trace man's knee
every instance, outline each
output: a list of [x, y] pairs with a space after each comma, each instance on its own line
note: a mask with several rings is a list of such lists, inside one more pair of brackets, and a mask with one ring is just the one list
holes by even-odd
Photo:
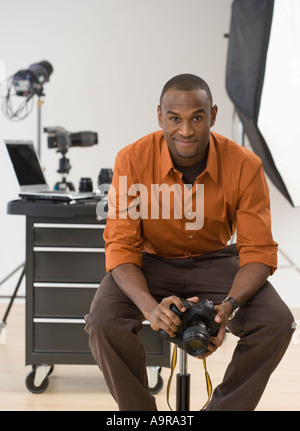
[[86, 325], [85, 330], [90, 336], [93, 332], [99, 334], [107, 332], [111, 326], [113, 319], [114, 314], [111, 305], [113, 300], [109, 300], [109, 296], [106, 296], [105, 293], [110, 284], [114, 283], [112, 278], [109, 273], [103, 280], [98, 288], [91, 304], [89, 314], [85, 315]]
[[242, 338], [252, 334], [254, 335], [257, 331], [268, 339], [276, 339], [281, 342], [285, 343], [285, 340], [290, 340], [294, 330], [294, 318], [290, 310], [274, 289], [268, 282], [266, 286], [256, 295], [243, 306], [232, 321], [228, 322], [228, 327], [232, 333]]
[[109, 333], [111, 329], [111, 320], [107, 311], [100, 303], [96, 307], [92, 305], [90, 311], [90, 313], [85, 316], [86, 325], [85, 330], [89, 335], [91, 337], [95, 335], [98, 337], [96, 338], [102, 337], [105, 333]]
[[290, 340], [294, 331], [294, 318], [291, 312], [287, 306], [283, 306], [280, 310], [274, 310], [274, 315], [272, 320], [271, 329], [275, 332], [273, 333], [284, 340]]
[[274, 336], [283, 337], [283, 339], [290, 339], [292, 335], [294, 330], [293, 328], [294, 318], [289, 308], [286, 304], [280, 297], [273, 287], [271, 285], [271, 293], [269, 297], [269, 301], [265, 300], [265, 310], [262, 314], [262, 320], [270, 329]]
[[116, 333], [118, 326], [118, 320], [113, 310], [110, 309], [109, 305], [105, 306], [104, 302], [103, 304], [99, 304], [95, 307], [92, 306], [89, 314], [85, 316], [86, 323], [87, 323], [85, 328], [86, 332], [90, 335], [95, 335], [99, 338], [106, 337], [110, 338], [112, 336]]
[[98, 338], [109, 338], [114, 336], [121, 331], [127, 331], [138, 332], [142, 327], [142, 321], [143, 319], [141, 313], [128, 297], [124, 295], [124, 294], [115, 283], [111, 274], [107, 274], [101, 283], [92, 302], [89, 314], [84, 317], [87, 323], [85, 330], [91, 335], [96, 333]]

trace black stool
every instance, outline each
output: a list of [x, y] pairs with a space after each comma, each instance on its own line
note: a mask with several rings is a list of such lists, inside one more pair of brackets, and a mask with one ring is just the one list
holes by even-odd
[[185, 350], [178, 348], [180, 357], [179, 362], [179, 372], [176, 377], [177, 377], [176, 382], [176, 411], [189, 411], [190, 405], [190, 374], [187, 373], [187, 354]]
[[[187, 371], [187, 352], [175, 345], [172, 357], [171, 374], [168, 382], [167, 393], [167, 402], [170, 409], [172, 410], [169, 401], [170, 386], [174, 370], [176, 366], [177, 358], [177, 350], [179, 350], [180, 359], [179, 360], [179, 372], [176, 376], [176, 411], [189, 411], [190, 407], [190, 375]], [[207, 390], [208, 398], [205, 404], [200, 410], [204, 410], [208, 404], [211, 398], [212, 394], [212, 385], [210, 377], [208, 372], [206, 368], [206, 360], [202, 359], [205, 373], [206, 386]]]

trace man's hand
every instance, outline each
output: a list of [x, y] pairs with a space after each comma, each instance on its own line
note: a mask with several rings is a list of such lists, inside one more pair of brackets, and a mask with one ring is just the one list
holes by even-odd
[[226, 330], [227, 323], [228, 319], [231, 314], [232, 310], [232, 305], [228, 302], [221, 304], [214, 307], [216, 312], [215, 321], [220, 324], [220, 328], [216, 337], [210, 337], [210, 342], [207, 348], [207, 350], [203, 355], [198, 357], [199, 359], [203, 359], [209, 356], [213, 353], [222, 345]]
[[165, 298], [154, 308], [152, 310], [148, 316], [149, 321], [152, 329], [156, 331], [161, 329], [165, 331], [170, 337], [174, 337], [181, 323], [181, 320], [170, 308], [173, 303], [181, 312], [185, 312], [185, 308], [182, 303], [178, 297], [173, 295]]
[[[171, 338], [175, 337], [177, 331], [181, 323], [180, 317], [175, 314], [170, 308], [173, 303], [176, 306], [180, 312], [184, 312], [185, 308], [183, 304], [180, 299], [176, 296], [172, 295], [163, 299], [157, 306], [153, 308], [153, 309], [148, 316], [148, 319], [153, 330], [157, 330], [161, 329], [165, 331]], [[188, 298], [187, 300], [194, 303], [198, 302], [199, 298], [198, 297]]]

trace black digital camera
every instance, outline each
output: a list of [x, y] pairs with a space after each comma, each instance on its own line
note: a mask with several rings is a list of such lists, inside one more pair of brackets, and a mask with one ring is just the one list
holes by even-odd
[[185, 311], [181, 312], [173, 303], [170, 308], [174, 313], [180, 317], [181, 323], [175, 337], [171, 337], [163, 330], [160, 331], [164, 337], [171, 341], [183, 349], [189, 354], [193, 356], [201, 356], [206, 352], [209, 342], [210, 336], [216, 336], [218, 333], [220, 325], [214, 319], [216, 315], [212, 301], [205, 299], [200, 300], [195, 305], [183, 299], [180, 299], [185, 307]]

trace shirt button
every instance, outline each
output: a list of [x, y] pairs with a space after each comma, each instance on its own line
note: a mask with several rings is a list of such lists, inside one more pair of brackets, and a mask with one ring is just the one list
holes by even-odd
[[193, 237], [192, 233], [191, 235], [190, 233], [189, 238], [192, 239]]

